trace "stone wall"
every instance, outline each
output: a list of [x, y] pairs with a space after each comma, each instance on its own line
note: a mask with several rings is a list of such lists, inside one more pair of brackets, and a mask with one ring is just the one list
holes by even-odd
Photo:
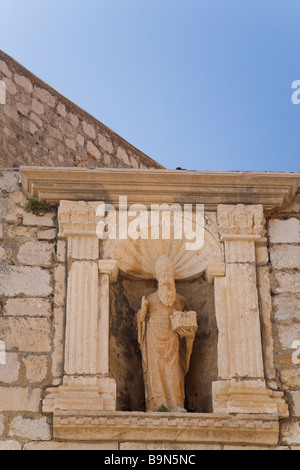
[[163, 168], [159, 164], [144, 154], [97, 120], [50, 87], [0, 50], [0, 81], [4, 81], [6, 90], [6, 104], [1, 104], [0, 123], [0, 168], [7, 168], [18, 167], [22, 165], [77, 167], [144, 168]]
[[[65, 320], [65, 241], [57, 241], [56, 212], [36, 216], [25, 211], [26, 200], [21, 191], [18, 172], [0, 172], [0, 341], [4, 341], [6, 346], [6, 364], [0, 365], [0, 449], [121, 449], [125, 450], [142, 449], [170, 450], [219, 449], [231, 450], [234, 446], [211, 443], [198, 445], [186, 443], [163, 444], [158, 442], [148, 443], [141, 442], [79, 443], [55, 442], [52, 438], [52, 424], [50, 415], [43, 415], [41, 411], [41, 401], [47, 388], [59, 384], [63, 373], [63, 344]], [[268, 216], [268, 254], [261, 253], [260, 269], [270, 280], [272, 294], [271, 329], [264, 324], [265, 357], [274, 362], [274, 376], [268, 385], [284, 390], [289, 406], [290, 418], [281, 421], [281, 436], [277, 449], [300, 449], [300, 365], [292, 363], [293, 343], [300, 338], [300, 193], [289, 207]], [[127, 361], [134, 360], [134, 369], [139, 365], [137, 344], [134, 340], [135, 331], [132, 321], [137, 305], [137, 295], [131, 281], [120, 278], [117, 284], [111, 287], [112, 303], [111, 368], [119, 384], [118, 409], [141, 409], [143, 393], [141, 381], [141, 371], [130, 377]], [[212, 288], [203, 279], [188, 286], [183, 282], [178, 284], [178, 290], [185, 295], [196, 310], [200, 304], [206, 311], [207, 324], [201, 319], [203, 330], [199, 331], [197, 347], [205, 344], [203, 365], [210, 356], [212, 362], [204, 368], [197, 370], [198, 364], [192, 362], [192, 366], [197, 373], [196, 382], [204, 375], [203, 391], [206, 395], [202, 402], [193, 398], [193, 380], [189, 379], [191, 410], [194, 405], [197, 411], [210, 411], [210, 397], [207, 390], [209, 380], [215, 380], [216, 355], [215, 320], [211, 315], [213, 310]], [[144, 285], [147, 291], [154, 291], [155, 285], [150, 281]], [[117, 311], [124, 313], [116, 324]], [[201, 292], [198, 298], [193, 292], [199, 288]]]
[[0, 337], [6, 347], [6, 364], [0, 365], [0, 449], [19, 449], [30, 440], [51, 440], [51, 430], [49, 418], [41, 415], [41, 399], [43, 388], [54, 382], [53, 371], [56, 367], [53, 355], [53, 345], [58, 325], [55, 309], [55, 303], [59, 293], [54, 284], [55, 266], [57, 261], [56, 228], [55, 213], [49, 213], [42, 217], [38, 217], [24, 211], [26, 200], [20, 191], [18, 173], [5, 172], [0, 174]]
[[[289, 406], [291, 419], [282, 424], [282, 442], [287, 445], [294, 446], [300, 446], [300, 365], [293, 364], [293, 353], [296, 359], [300, 357], [300, 193], [290, 206], [270, 217], [268, 221], [270, 268], [273, 310], [272, 314], [275, 356], [274, 355], [278, 385], [285, 391]], [[298, 340], [298, 345], [294, 344]]]

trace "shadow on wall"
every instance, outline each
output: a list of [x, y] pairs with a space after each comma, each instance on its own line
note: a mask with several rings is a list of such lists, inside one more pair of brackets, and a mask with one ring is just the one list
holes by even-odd
[[[117, 383], [117, 410], [122, 411], [145, 411], [144, 387], [141, 355], [137, 339], [137, 330], [135, 316], [140, 307], [142, 296], [151, 294], [157, 290], [157, 281], [138, 281], [125, 279], [120, 276], [118, 282], [111, 286], [110, 353], [110, 371]], [[212, 412], [212, 383], [218, 379], [217, 355], [217, 344], [218, 336], [214, 306], [213, 286], [207, 283], [203, 277], [192, 282], [181, 281], [176, 283], [177, 292], [186, 298], [192, 310], [196, 311], [198, 315], [198, 331], [196, 337], [189, 371], [186, 378], [186, 408], [189, 412], [208, 413]]]

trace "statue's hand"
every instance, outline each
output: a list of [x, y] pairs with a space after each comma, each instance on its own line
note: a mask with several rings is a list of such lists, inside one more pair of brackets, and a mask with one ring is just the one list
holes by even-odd
[[195, 335], [195, 331], [193, 329], [181, 327], [176, 330], [178, 334], [181, 338], [194, 339]]
[[149, 306], [149, 301], [145, 298], [147, 297], [143, 296], [141, 309], [140, 312], [142, 319], [143, 320], [144, 320], [148, 312]]

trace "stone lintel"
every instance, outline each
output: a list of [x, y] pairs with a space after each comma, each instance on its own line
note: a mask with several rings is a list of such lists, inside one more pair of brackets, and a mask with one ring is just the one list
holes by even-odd
[[281, 207], [291, 201], [298, 190], [300, 179], [300, 173], [258, 172], [221, 172], [158, 170], [112, 169], [97, 169], [93, 170], [78, 168], [64, 168], [26, 167], [22, 166], [20, 170], [23, 190], [27, 196], [52, 201], [69, 200], [106, 201], [118, 208], [119, 196], [128, 196], [128, 205], [137, 203], [146, 205], [166, 203], [170, 204], [179, 203], [205, 204], [205, 209], [215, 211], [220, 204], [240, 204], [253, 205], [262, 204], [266, 210]]

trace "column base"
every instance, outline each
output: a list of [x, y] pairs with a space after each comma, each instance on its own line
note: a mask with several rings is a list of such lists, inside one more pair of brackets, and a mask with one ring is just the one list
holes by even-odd
[[57, 388], [50, 388], [46, 390], [45, 398], [43, 401], [43, 413], [53, 413], [56, 411], [116, 411], [116, 383], [113, 378], [105, 377], [74, 377], [64, 376], [63, 385]]
[[266, 388], [266, 383], [262, 380], [244, 380], [240, 381], [234, 379], [226, 381], [213, 382], [213, 407], [214, 413], [231, 414], [270, 414], [275, 415], [281, 418], [289, 418], [289, 413], [288, 406], [284, 399], [284, 393], [279, 391], [274, 391]]

